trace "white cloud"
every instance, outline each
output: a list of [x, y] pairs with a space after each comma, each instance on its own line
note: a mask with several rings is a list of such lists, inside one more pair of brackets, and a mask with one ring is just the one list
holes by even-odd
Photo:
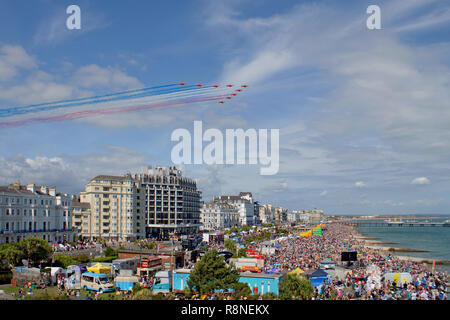
[[74, 85], [85, 88], [106, 88], [115, 90], [118, 89], [135, 89], [143, 86], [141, 82], [134, 77], [132, 77], [121, 71], [115, 68], [109, 67], [104, 68], [94, 64], [81, 67], [76, 71], [71, 80]]
[[416, 185], [421, 185], [430, 184], [430, 180], [426, 177], [420, 177], [413, 179], [411, 182], [411, 184]]
[[[306, 95], [311, 93], [292, 75], [311, 70], [316, 71], [314, 75], [323, 80], [318, 84], [331, 87], [314, 104], [315, 113], [310, 118], [305, 105], [299, 105], [299, 114], [285, 112], [283, 103], [278, 107], [291, 128], [301, 127], [289, 136], [284, 134], [285, 126], [280, 132], [283, 138], [280, 142], [280, 174], [286, 174], [291, 189], [302, 185], [298, 175], [309, 175], [305, 184], [323, 183], [332, 184], [334, 180], [340, 180], [341, 186], [347, 183], [349, 175], [365, 173], [375, 185], [400, 183], [409, 170], [415, 170], [426, 161], [426, 166], [432, 166], [434, 171], [447, 168], [448, 164], [441, 160], [450, 157], [449, 147], [450, 97], [448, 57], [450, 46], [447, 42], [417, 45], [410, 42], [402, 42], [395, 28], [376, 33], [365, 30], [365, 17], [354, 10], [342, 10], [337, 6], [300, 4], [285, 14], [277, 14], [262, 18], [256, 17], [242, 18], [237, 5], [231, 6], [222, 5], [222, 9], [211, 8], [208, 26], [225, 35], [228, 60], [220, 78], [259, 81], [252, 89], [263, 86], [287, 96], [302, 88]], [[392, 23], [398, 16], [407, 17], [413, 13], [419, 16], [413, 21], [424, 21], [429, 13], [422, 2], [392, 1], [382, 9]], [[278, 87], [281, 77], [284, 83], [291, 82], [294, 89], [288, 91], [285, 87]], [[434, 26], [441, 22], [442, 15], [433, 10]], [[234, 33], [240, 34], [235, 41], [225, 34]], [[407, 29], [404, 24], [395, 24], [396, 28]], [[359, 188], [368, 186], [360, 180]], [[300, 126], [306, 123], [306, 129]], [[261, 89], [257, 94], [263, 94]]]
[[39, 156], [32, 158], [27, 158], [20, 154], [7, 158], [0, 157], [0, 185], [7, 185], [19, 180], [23, 183], [33, 182], [45, 185], [56, 186], [59, 191], [73, 193], [78, 193], [83, 190], [86, 183], [95, 176], [101, 174], [122, 175], [128, 172], [138, 172], [145, 165], [150, 164], [150, 157], [142, 152], [118, 146], [104, 145], [99, 152], [74, 156], [64, 155], [55, 157]]
[[291, 65], [294, 60], [294, 56], [289, 52], [285, 51], [284, 52], [269, 51], [265, 52], [262, 52], [251, 61], [247, 63], [241, 63], [237, 60], [230, 62], [225, 68], [225, 73], [222, 82], [243, 82], [253, 84], [270, 76], [280, 71], [284, 70]]
[[364, 188], [368, 186], [362, 181], [359, 181], [355, 183], [355, 185], [354, 183], [355, 187], [360, 188]]
[[9, 45], [2, 45], [0, 48], [0, 81], [4, 81], [9, 80], [13, 78], [19, 74], [20, 70], [24, 69], [26, 70], [35, 68], [37, 65], [34, 57], [28, 54], [21, 46]]
[[76, 90], [76, 88], [70, 85], [61, 83], [54, 79], [54, 77], [49, 74], [42, 71], [36, 71], [29, 76], [22, 83], [8, 87], [0, 87], [0, 99], [2, 99], [16, 103], [25, 104], [31, 104], [73, 97]]
[[70, 68], [66, 70], [66, 74], [64, 78], [56, 74], [51, 74], [39, 68], [39, 62], [20, 46], [2, 45], [0, 49], [0, 99], [10, 104], [33, 104], [71, 98], [85, 97], [91, 95], [97, 90], [109, 92], [127, 89], [140, 88], [144, 85], [136, 78], [129, 75], [123, 71], [111, 66], [102, 67], [94, 64], [82, 66], [69, 73], [70, 69], [74, 69], [71, 63]]
[[327, 195], [329, 193], [327, 192], [329, 191], [325, 190], [321, 192], [320, 195], [321, 197], [322, 195], [322, 197]]

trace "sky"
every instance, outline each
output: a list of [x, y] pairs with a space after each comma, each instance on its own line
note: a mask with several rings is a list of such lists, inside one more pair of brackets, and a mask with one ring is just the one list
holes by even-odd
[[[205, 202], [219, 195], [250, 191], [260, 203], [270, 203], [293, 210], [319, 208], [327, 214], [450, 214], [450, 3], [444, 0], [334, 1], [241, 0], [221, 1], [102, 1], [0, 0], [0, 109], [180, 82], [192, 83], [247, 83], [245, 92], [223, 105], [213, 102], [111, 115], [106, 115], [61, 122], [37, 123], [18, 127], [0, 128], [0, 186], [18, 181], [56, 186], [58, 191], [79, 194], [90, 179], [100, 174], [122, 175], [128, 172], [140, 172], [144, 165], [172, 166], [171, 151], [176, 143], [171, 141], [171, 134], [177, 127], [193, 131], [194, 121], [203, 121], [203, 128], [232, 129], [279, 129], [280, 157], [279, 172], [274, 175], [260, 175], [259, 165], [183, 165], [184, 175], [196, 179]], [[381, 11], [381, 30], [369, 30], [366, 26], [367, 6], [377, 4]], [[74, 3], [81, 8], [81, 30], [68, 30], [66, 8]]]

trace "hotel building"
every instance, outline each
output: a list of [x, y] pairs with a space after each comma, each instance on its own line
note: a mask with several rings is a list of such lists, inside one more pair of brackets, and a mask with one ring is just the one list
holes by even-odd
[[255, 205], [253, 202], [252, 194], [248, 192], [242, 192], [237, 196], [229, 196], [223, 195], [216, 198], [213, 201], [220, 204], [227, 204], [232, 206], [238, 211], [239, 217], [239, 222], [241, 226], [246, 225], [254, 225], [257, 220], [255, 212]]
[[80, 193], [80, 202], [75, 202], [76, 214], [74, 221], [74, 226], [78, 228], [82, 237], [91, 239], [102, 238], [106, 240], [133, 241], [137, 239], [145, 238], [145, 190], [140, 183], [129, 174], [122, 176], [116, 176], [100, 175], [92, 179], [86, 186], [85, 191]]
[[201, 209], [200, 220], [202, 224], [201, 230], [210, 231], [222, 230], [228, 228], [235, 227], [239, 227], [240, 225], [239, 213], [235, 206], [224, 203], [217, 202], [213, 200], [209, 203], [203, 204]]
[[72, 228], [72, 195], [57, 193], [55, 187], [39, 186], [33, 183], [24, 186], [18, 182], [7, 186], [0, 186], [0, 243], [15, 242], [25, 238], [34, 237], [38, 237], [47, 241], [51, 244], [61, 243], [74, 240], [75, 232]]
[[165, 238], [170, 234], [194, 234], [199, 232], [200, 226], [201, 191], [197, 190], [196, 180], [181, 176], [182, 172], [175, 167], [159, 167], [153, 168], [150, 166], [144, 168], [143, 173], [135, 174], [135, 179], [141, 184], [145, 194], [145, 210], [148, 236]]

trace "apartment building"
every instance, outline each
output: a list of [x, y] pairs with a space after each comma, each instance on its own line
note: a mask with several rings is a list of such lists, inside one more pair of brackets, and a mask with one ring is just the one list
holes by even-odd
[[72, 203], [73, 213], [72, 222], [72, 226], [77, 230], [79, 238], [89, 239], [93, 239], [93, 228], [92, 219], [90, 208], [90, 203], [86, 203], [80, 202], [80, 197], [76, 197]]
[[213, 200], [209, 203], [204, 203], [201, 209], [200, 220], [202, 225], [200, 229], [207, 231], [211, 231], [222, 230], [227, 228], [236, 227], [240, 226], [239, 212], [237, 211], [235, 206], [224, 203], [217, 202]]
[[147, 235], [152, 237], [167, 238], [169, 234], [185, 235], [199, 233], [200, 227], [201, 191], [197, 190], [196, 180], [182, 176], [182, 171], [174, 167], [154, 167], [148, 166], [143, 169], [143, 173], [137, 174], [133, 177], [140, 182], [145, 193], [145, 208], [147, 228]]
[[62, 243], [66, 241], [73, 241], [76, 233], [72, 228], [72, 196], [67, 194], [57, 193], [55, 187], [39, 186], [31, 182], [25, 186], [18, 182], [7, 186], [0, 186], [0, 243], [15, 242], [25, 238], [34, 237], [39, 237], [47, 241], [51, 244]]
[[260, 219], [263, 224], [266, 224], [275, 222], [275, 207], [270, 204], [260, 205], [259, 215]]
[[287, 214], [288, 216], [288, 210], [284, 208], [280, 207], [275, 207], [275, 221], [280, 223], [284, 223], [288, 221]]
[[[145, 238], [146, 223], [145, 220], [145, 190], [140, 183], [129, 174], [122, 176], [99, 175], [92, 179], [86, 186], [85, 191], [80, 193], [80, 204], [76, 202], [76, 206], [77, 218], [75, 219], [76, 227], [80, 229], [82, 237], [92, 239], [102, 238], [106, 240], [135, 241], [133, 240]], [[81, 205], [84, 203], [89, 205]]]
[[241, 226], [246, 225], [255, 225], [255, 207], [251, 193], [247, 192], [242, 192], [236, 196], [229, 196], [223, 195], [215, 198], [213, 201], [218, 203], [231, 205], [236, 209], [239, 215], [239, 222]]
[[300, 210], [296, 210], [291, 213], [295, 215], [295, 221], [298, 221], [304, 223], [310, 224], [314, 224], [318, 223], [324, 219], [324, 215], [323, 210], [315, 209], [304, 209]]

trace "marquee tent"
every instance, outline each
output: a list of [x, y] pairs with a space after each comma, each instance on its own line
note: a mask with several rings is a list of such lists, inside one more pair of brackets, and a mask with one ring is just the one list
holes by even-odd
[[86, 269], [90, 272], [99, 273], [110, 274], [111, 270], [111, 268], [107, 266], [105, 266], [99, 263], [96, 264]]

